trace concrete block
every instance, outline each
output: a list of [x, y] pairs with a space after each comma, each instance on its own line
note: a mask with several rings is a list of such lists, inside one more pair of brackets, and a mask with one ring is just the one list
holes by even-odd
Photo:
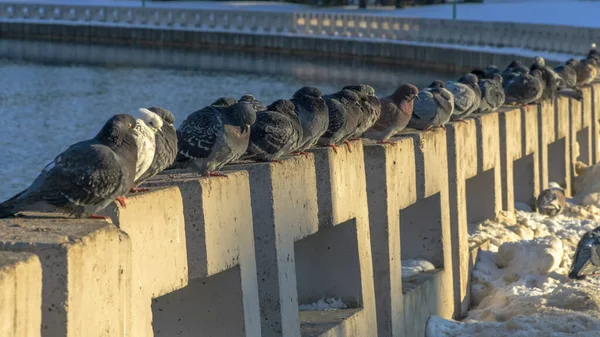
[[45, 215], [33, 214], [25, 214], [29, 216], [24, 217], [0, 220], [0, 250], [32, 253], [40, 257], [43, 278], [42, 299], [42, 324], [41, 335], [46, 337], [65, 336], [128, 336], [137, 335], [130, 330], [131, 310], [131, 243], [128, 236], [107, 221], [87, 219], [68, 219]]
[[498, 112], [500, 120], [500, 148], [502, 175], [502, 187], [503, 209], [510, 210], [514, 209], [515, 202], [524, 203], [534, 208], [535, 198], [539, 192], [540, 180], [539, 176], [538, 125], [537, 121], [539, 105], [531, 105], [520, 109], [503, 108]]
[[0, 252], [0, 336], [9, 337], [41, 337], [42, 305], [42, 270], [40, 262], [36, 255], [24, 253]]
[[593, 133], [592, 116], [592, 106], [593, 102], [591, 85], [582, 89], [584, 98], [580, 103], [581, 107], [581, 130], [577, 132], [576, 137], [579, 147], [580, 156], [578, 160], [588, 165], [593, 164], [593, 142], [592, 137]]
[[[228, 177], [200, 177], [194, 173], [172, 174], [161, 174], [143, 185], [149, 187], [159, 187], [174, 186], [178, 188], [183, 202], [183, 216], [185, 220], [185, 243], [182, 248], [186, 250], [188, 277], [189, 283], [183, 288], [152, 299], [153, 325], [155, 336], [257, 336], [261, 335], [259, 313], [255, 258], [248, 174], [242, 171], [228, 172]], [[167, 220], [162, 226], [172, 226]]]
[[[554, 144], [556, 141], [556, 123], [555, 106], [556, 100], [552, 101], [547, 100], [543, 102], [538, 110], [538, 135], [539, 155], [540, 187], [542, 190], [547, 188], [550, 180], [549, 175], [549, 150], [550, 144]], [[566, 177], [555, 182], [559, 183], [566, 181]], [[561, 162], [554, 162], [555, 166]]]
[[495, 218], [497, 212], [502, 209], [502, 188], [500, 162], [500, 154], [498, 114], [488, 114], [468, 119], [466, 124], [452, 123], [447, 126], [447, 139], [449, 194], [450, 216], [452, 243], [452, 251], [454, 286], [455, 316], [460, 317], [468, 312], [470, 300], [470, 290], [468, 286], [469, 274], [469, 253], [468, 232], [469, 228], [486, 219]]
[[380, 337], [396, 336], [404, 336], [404, 304], [402, 290], [401, 255], [400, 210], [415, 203], [417, 199], [414, 145], [412, 138], [405, 137], [392, 139], [397, 143], [393, 146], [369, 145], [364, 147], [365, 157], [365, 164], [372, 254], [378, 330]]
[[565, 188], [565, 192], [569, 195], [572, 195], [571, 180], [572, 165], [571, 164], [571, 155], [570, 118], [569, 99], [564, 97], [557, 97], [555, 101], [555, 141], [549, 144], [547, 152], [548, 154], [547, 162], [548, 174], [548, 182], [553, 181], [558, 183]]

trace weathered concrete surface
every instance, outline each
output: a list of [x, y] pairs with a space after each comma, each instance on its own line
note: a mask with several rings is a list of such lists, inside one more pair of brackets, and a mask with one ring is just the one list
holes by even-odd
[[476, 224], [486, 219], [495, 218], [497, 212], [502, 209], [502, 188], [500, 162], [499, 123], [497, 114], [487, 114], [468, 119], [465, 123], [451, 123], [446, 127], [447, 133], [448, 168], [449, 190], [450, 221], [451, 225], [454, 286], [455, 316], [460, 317], [468, 312], [470, 301], [470, 290], [468, 282], [470, 276], [469, 265], [469, 258], [468, 231], [470, 223]]
[[[254, 243], [248, 174], [243, 171], [229, 171], [226, 177], [200, 177], [194, 173], [173, 174], [167, 173], [159, 175], [145, 184], [146, 187], [158, 187], [175, 186], [179, 189], [183, 203], [183, 213], [185, 221], [185, 244], [189, 283], [185, 288], [153, 300], [154, 321], [153, 326], [156, 336], [164, 335], [193, 336], [260, 336], [260, 324]], [[165, 222], [162, 226], [171, 226], [170, 222]]]
[[[553, 181], [558, 183], [565, 188], [565, 192], [569, 195], [572, 195], [572, 174], [571, 153], [570, 118], [569, 99], [562, 97], [557, 97], [554, 103], [555, 107], [554, 111], [555, 121], [554, 125], [555, 133], [555, 140], [548, 145], [547, 153], [548, 155], [546, 164], [548, 176], [548, 182]], [[544, 161], [540, 159], [541, 165], [544, 165]], [[540, 144], [540, 147], [544, 146]]]
[[0, 336], [7, 337], [41, 337], [42, 302], [42, 270], [40, 262], [37, 256], [29, 253], [20, 253], [0, 252]]
[[231, 166], [236, 170], [246, 170], [249, 176], [256, 260], [262, 331], [262, 336], [300, 336], [300, 325], [298, 317], [299, 278], [303, 276], [298, 274], [296, 267], [297, 253], [294, 248], [294, 242], [318, 231], [318, 216], [315, 166], [313, 157], [296, 157], [284, 159], [281, 163], [258, 163]]
[[[404, 284], [402, 290], [404, 294], [403, 300], [404, 305], [405, 336], [425, 336], [426, 326], [427, 321], [431, 315], [436, 315], [440, 316], [440, 304], [439, 299], [444, 296], [444, 289], [452, 293], [452, 288], [444, 284], [443, 272], [438, 269], [419, 274], [403, 280]], [[449, 302], [447, 307], [453, 309], [453, 303]], [[446, 315], [441, 317], [449, 318]]]
[[600, 83], [597, 81], [593, 83], [591, 90], [592, 90], [592, 117], [591, 115], [592, 132], [591, 141], [592, 139], [592, 144], [593, 164], [600, 162]]
[[132, 316], [130, 321], [132, 332], [141, 336], [153, 336], [151, 303], [152, 299], [186, 286], [188, 281], [188, 270], [185, 228], [182, 197], [178, 188], [172, 187], [140, 194], [127, 196], [127, 208], [117, 207], [113, 204], [102, 213], [110, 216], [115, 224], [128, 234], [131, 239], [132, 297]]
[[375, 295], [377, 311], [377, 324], [380, 337], [396, 336], [404, 336], [404, 305], [402, 289], [401, 255], [400, 210], [415, 203], [417, 198], [416, 191], [415, 157], [409, 154], [414, 153], [414, 144], [412, 139], [408, 137], [392, 139], [397, 143], [393, 146], [371, 145], [365, 146], [365, 164], [373, 266]]
[[514, 209], [515, 202], [525, 203], [532, 208], [540, 187], [538, 149], [538, 105], [530, 105], [520, 109], [504, 108], [498, 111], [499, 118], [500, 148], [502, 175], [502, 189], [503, 209], [510, 210]]
[[52, 337], [59, 336], [88, 336], [92, 337], [119, 336], [132, 336], [130, 328], [131, 304], [131, 243], [127, 235], [106, 221], [82, 219], [77, 220], [55, 217], [30, 215], [26, 217], [0, 220], [0, 250], [33, 253], [40, 257], [43, 274], [42, 303], [42, 336]]

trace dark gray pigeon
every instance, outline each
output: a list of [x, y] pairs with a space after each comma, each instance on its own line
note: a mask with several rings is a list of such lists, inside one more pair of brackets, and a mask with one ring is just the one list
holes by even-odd
[[330, 146], [337, 154], [337, 146], [345, 142], [350, 152], [351, 150], [348, 139], [355, 131], [358, 125], [361, 112], [361, 101], [358, 95], [353, 91], [344, 89], [336, 93], [322, 96], [328, 106], [329, 116], [329, 124], [327, 130], [319, 140], [318, 144], [322, 146]]
[[257, 113], [258, 112], [266, 110], [266, 106], [261, 102], [256, 99], [253, 95], [249, 94], [245, 94], [240, 98], [238, 102], [246, 102], [251, 104]]
[[501, 71], [494, 65], [489, 65], [484, 68], [485, 77], [491, 79], [496, 74], [501, 74]]
[[277, 100], [268, 106], [266, 110], [257, 114], [257, 118], [252, 130], [249, 143], [247, 149], [247, 154], [242, 158], [262, 161], [278, 161], [282, 156], [287, 155], [297, 149], [303, 138], [301, 121], [295, 111], [294, 104], [288, 100]]
[[571, 279], [580, 280], [585, 279], [586, 276], [596, 274], [600, 271], [600, 226], [594, 229], [585, 233], [580, 240], [577, 247], [568, 276]]
[[544, 87], [543, 83], [542, 74], [539, 70], [535, 70], [530, 74], [520, 74], [509, 82], [505, 84], [505, 104], [509, 104], [524, 105], [536, 102], [542, 98], [543, 91]]
[[537, 58], [536, 56], [533, 63], [530, 67], [530, 72], [537, 69], [541, 71], [544, 82], [544, 91], [543, 89], [542, 99], [554, 99], [556, 95], [558, 88], [558, 84], [559, 78], [558, 74], [551, 69], [547, 67], [544, 59], [538, 56]]
[[448, 89], [453, 95], [454, 109], [450, 118], [454, 121], [461, 121], [470, 115], [479, 108], [480, 100], [481, 100], [480, 96], [467, 85], [459, 82], [447, 81], [444, 84], [446, 89]]
[[300, 120], [302, 127], [302, 139], [295, 151], [302, 154], [306, 154], [306, 150], [316, 144], [318, 140], [327, 130], [329, 122], [329, 113], [326, 102], [322, 97], [322, 93], [318, 88], [312, 87], [303, 87], [296, 92], [290, 101], [294, 104], [295, 111]]
[[541, 192], [538, 196], [536, 202], [537, 211], [542, 214], [553, 217], [561, 213], [565, 209], [566, 205], [566, 198], [563, 190], [558, 184], [554, 183], [550, 183], [549, 188]]
[[494, 112], [504, 104], [505, 100], [505, 95], [503, 87], [503, 77], [499, 74], [495, 74], [492, 79], [479, 79], [478, 83], [482, 93], [480, 105], [477, 111], [478, 113]]
[[374, 125], [364, 134], [364, 137], [375, 140], [379, 143], [395, 144], [388, 140], [404, 129], [407, 125], [411, 117], [413, 110], [414, 99], [418, 97], [419, 90], [413, 84], [403, 84], [391, 95], [380, 99], [381, 105], [381, 115]]
[[575, 88], [577, 84], [577, 74], [574, 67], [572, 65], [568, 64], [564, 64], [558, 66], [554, 68], [555, 72], [557, 72], [562, 79], [565, 87], [568, 88]]
[[173, 114], [169, 110], [159, 107], [151, 107], [147, 109], [158, 115], [163, 121], [162, 126], [155, 135], [155, 152], [153, 160], [150, 166], [141, 177], [136, 180], [132, 192], [141, 192], [148, 190], [135, 188], [145, 181], [153, 177], [173, 164], [177, 155], [177, 137], [176, 130], [174, 126], [175, 119]]
[[359, 99], [360, 110], [358, 124], [355, 130], [350, 134], [349, 139], [359, 139], [368, 129], [372, 127], [379, 118], [381, 114], [381, 102], [375, 95], [375, 90], [369, 85], [360, 84], [358, 85], [353, 85], [342, 88], [344, 90], [350, 90], [354, 92], [358, 95]]
[[133, 130], [137, 122], [131, 115], [123, 114], [114, 116], [108, 120], [101, 130], [94, 138], [72, 145], [46, 166], [30, 186], [10, 199], [0, 204], [0, 218], [11, 216], [19, 212], [28, 211], [37, 211], [58, 210], [79, 218], [87, 217], [102, 218], [93, 214], [103, 209], [116, 199], [125, 208], [125, 193], [133, 186], [136, 167], [137, 148]]
[[449, 121], [454, 109], [453, 94], [445, 88], [436, 86], [436, 82], [434, 82], [430, 88], [420, 91], [418, 95], [418, 100], [414, 102], [413, 114], [407, 126], [407, 127], [419, 130], [427, 130], [433, 128], [442, 127]]
[[217, 172], [226, 164], [239, 158], [245, 151], [248, 145], [251, 127], [256, 121], [256, 112], [250, 103], [239, 102], [229, 106], [211, 105], [190, 114], [177, 130], [178, 148], [177, 162], [193, 163], [202, 175], [215, 176], [225, 176], [225, 174]]
[[211, 102], [210, 106], [221, 107], [229, 107], [239, 102], [235, 99], [230, 97], [220, 97], [212, 103]]

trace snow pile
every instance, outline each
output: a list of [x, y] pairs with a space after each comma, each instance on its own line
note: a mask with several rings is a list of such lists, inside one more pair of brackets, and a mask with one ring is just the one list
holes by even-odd
[[308, 304], [303, 304], [299, 305], [299, 311], [323, 311], [341, 309], [346, 309], [347, 305], [343, 302], [341, 298], [336, 298], [333, 297], [325, 299], [320, 299], [319, 301]]
[[402, 278], [406, 278], [411, 277], [423, 272], [434, 270], [435, 266], [431, 262], [421, 259], [408, 259], [406, 260], [402, 260]]
[[583, 234], [599, 225], [600, 210], [594, 206], [571, 206], [562, 214], [552, 219], [536, 213], [519, 211], [501, 212], [495, 221], [486, 221], [479, 225], [471, 237], [472, 245], [490, 240], [490, 250], [480, 252], [472, 277], [472, 308], [463, 323], [432, 317], [428, 323], [427, 337], [475, 336], [600, 336], [600, 279], [589, 277], [581, 281], [570, 280], [567, 276], [577, 244]]
[[574, 180], [574, 188], [576, 192], [574, 198], [575, 202], [582, 205], [594, 205], [600, 207], [600, 165], [596, 165], [588, 167], [584, 164], [580, 162], [576, 162], [575, 169], [577, 176]]

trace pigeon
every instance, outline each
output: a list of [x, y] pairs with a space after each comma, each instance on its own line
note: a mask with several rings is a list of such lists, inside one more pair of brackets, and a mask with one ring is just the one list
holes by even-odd
[[480, 105], [476, 112], [480, 113], [493, 112], [503, 105], [505, 100], [505, 95], [504, 90], [502, 86], [503, 82], [503, 78], [500, 74], [496, 74], [490, 79], [479, 79], [478, 83], [482, 93]]
[[150, 167], [154, 159], [156, 147], [156, 141], [155, 137], [157, 132], [163, 127], [163, 119], [155, 113], [145, 108], [139, 109], [141, 119], [137, 118], [134, 135], [136, 140], [137, 148], [136, 172], [134, 180], [137, 181]]
[[577, 86], [587, 85], [591, 83], [596, 77], [598, 73], [598, 71], [596, 67], [597, 63], [593, 58], [589, 58], [584, 60], [580, 62], [576, 62], [571, 60], [570, 64], [574, 66], [577, 76]]
[[469, 73], [462, 76], [462, 77], [458, 79], [458, 82], [467, 85], [475, 94], [475, 101], [474, 105], [476, 106], [474, 113], [479, 107], [481, 102], [482, 92], [480, 87], [479, 86], [479, 80], [477, 76], [471, 73]]
[[539, 213], [552, 217], [556, 216], [562, 212], [566, 206], [566, 198], [563, 190], [558, 184], [554, 183], [550, 183], [549, 188], [541, 192], [538, 196], [536, 202], [536, 206]]
[[496, 74], [501, 74], [501, 71], [494, 65], [489, 65], [484, 68], [485, 77], [488, 78], [494, 78], [492, 77]]
[[167, 168], [172, 165], [177, 155], [177, 137], [176, 130], [174, 126], [175, 119], [173, 115], [170, 111], [160, 107], [150, 107], [148, 110], [158, 115], [162, 120], [162, 126], [155, 135], [155, 152], [153, 160], [150, 166], [140, 177], [135, 180], [134, 185], [133, 192], [141, 192], [148, 190], [136, 188], [145, 181], [153, 177]]
[[303, 87], [296, 92], [290, 101], [294, 104], [295, 111], [300, 120], [302, 127], [302, 139], [295, 151], [306, 155], [306, 150], [315, 145], [318, 140], [327, 130], [329, 122], [329, 113], [327, 105], [325, 101], [322, 97], [322, 93], [318, 88], [312, 87]]
[[[229, 97], [220, 97], [212, 103], [211, 102], [210, 106], [219, 107], [229, 107], [239, 102], [233, 98]], [[241, 97], [244, 98], [244, 96]]]
[[318, 144], [322, 146], [330, 146], [337, 154], [337, 145], [345, 142], [349, 151], [351, 151], [348, 139], [355, 131], [359, 123], [359, 119], [361, 112], [360, 97], [353, 91], [344, 89], [336, 93], [323, 96], [328, 107], [329, 115], [329, 124], [327, 130], [319, 140]]
[[250, 129], [256, 119], [256, 112], [251, 103], [239, 102], [230, 106], [216, 105], [211, 105], [190, 114], [183, 122], [177, 130], [178, 146], [177, 162], [190, 162], [194, 164], [201, 175], [216, 176], [226, 176], [225, 174], [217, 172], [226, 164], [239, 158], [247, 148], [250, 136]]
[[586, 275], [595, 274], [600, 270], [600, 226], [594, 229], [585, 233], [579, 241], [568, 276], [571, 279], [580, 280], [585, 279]]
[[543, 58], [538, 56], [539, 57], [535, 57], [534, 62], [530, 67], [530, 71], [536, 70], [536, 69], [541, 71], [544, 82], [544, 88], [542, 96], [542, 99], [554, 99], [556, 95], [558, 88], [558, 82], [559, 78], [558, 74], [551, 69], [547, 67]]
[[419, 92], [418, 96], [418, 100], [414, 102], [413, 113], [407, 127], [422, 130], [427, 130], [433, 128], [442, 127], [449, 121], [454, 109], [453, 96], [451, 92], [442, 87], [438, 87], [435, 85], [443, 85], [443, 82], [439, 81], [440, 82], [435, 82], [428, 88]]
[[77, 218], [89, 217], [94, 218], [105, 218], [94, 214], [109, 205], [115, 199], [125, 208], [125, 193], [133, 186], [136, 169], [137, 148], [134, 132], [136, 121], [131, 115], [124, 114], [114, 116], [108, 120], [100, 131], [94, 138], [73, 144], [44, 168], [40, 174], [28, 188], [0, 204], [0, 219], [25, 211], [44, 211], [50, 209], [61, 211]]
[[303, 139], [303, 131], [300, 119], [296, 113], [294, 105], [291, 101], [280, 99], [268, 106], [266, 110], [257, 114], [256, 121], [252, 129], [246, 155], [242, 159], [251, 159], [259, 161], [273, 161], [277, 162], [283, 156], [289, 154], [299, 147]]
[[261, 102], [256, 99], [253, 95], [249, 94], [245, 94], [240, 98], [238, 102], [246, 102], [251, 104], [256, 112], [258, 112], [266, 110], [266, 106]]
[[504, 87], [505, 95], [505, 104], [513, 104], [524, 105], [539, 101], [542, 96], [544, 87], [541, 70], [535, 70], [531, 73], [533, 74], [525, 73], [520, 74], [515, 78], [506, 83]]
[[446, 81], [444, 84], [445, 88], [449, 90], [453, 95], [454, 109], [452, 114], [450, 118], [454, 121], [464, 121], [463, 119], [470, 115], [479, 108], [480, 98], [468, 85], [458, 82], [450, 81]]
[[358, 124], [356, 128], [349, 137], [350, 140], [360, 138], [368, 129], [372, 127], [379, 118], [381, 114], [381, 103], [375, 95], [374, 89], [370, 86], [362, 84], [357, 85], [347, 86], [342, 89], [354, 91], [360, 99], [359, 106], [360, 104]]
[[380, 98], [381, 106], [381, 114], [376, 123], [363, 135], [367, 138], [375, 140], [380, 143], [395, 144], [389, 141], [389, 139], [404, 129], [407, 125], [411, 117], [413, 110], [413, 105], [414, 99], [418, 97], [419, 90], [413, 84], [403, 84], [390, 96]]
[[509, 72], [514, 72], [518, 73], [523, 74], [529, 73], [529, 68], [528, 68], [521, 62], [517, 60], [514, 60], [508, 65], [506, 70], [511, 71]]
[[566, 88], [575, 88], [577, 84], [577, 74], [574, 67], [570, 64], [563, 64], [565, 65], [560, 65], [554, 68], [555, 72], [557, 72], [562, 79], [563, 83]]

